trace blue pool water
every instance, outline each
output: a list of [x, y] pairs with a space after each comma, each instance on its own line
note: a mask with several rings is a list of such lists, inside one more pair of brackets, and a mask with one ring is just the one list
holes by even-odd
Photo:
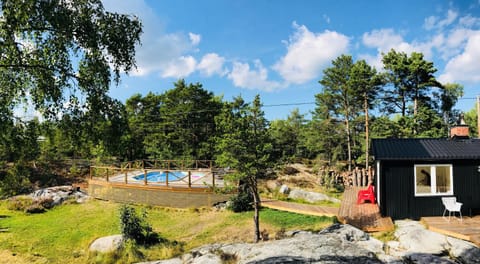
[[[155, 171], [153, 172], [148, 172], [147, 175], [147, 181], [152, 182], [166, 182], [167, 174], [166, 172], [163, 172]], [[170, 171], [169, 173], [168, 171], [168, 181], [171, 182], [180, 180], [188, 174], [186, 172], [178, 171]], [[140, 175], [132, 177], [137, 180], [144, 180], [144, 174]]]

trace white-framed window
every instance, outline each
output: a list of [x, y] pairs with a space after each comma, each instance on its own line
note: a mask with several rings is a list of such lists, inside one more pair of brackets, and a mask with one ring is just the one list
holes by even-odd
[[447, 195], [453, 195], [453, 172], [451, 164], [420, 164], [414, 166], [415, 196], [424, 196]]

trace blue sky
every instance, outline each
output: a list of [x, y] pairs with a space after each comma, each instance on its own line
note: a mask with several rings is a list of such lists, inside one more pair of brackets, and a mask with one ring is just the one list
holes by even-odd
[[438, 71], [435, 76], [443, 83], [456, 82], [464, 85], [465, 94], [456, 107], [466, 111], [474, 107], [475, 97], [480, 94], [480, 0], [464, 1], [436, 1], [432, 0], [414, 1], [334, 1], [238, 0], [103, 0], [106, 10], [136, 15], [143, 21], [142, 45], [138, 47], [136, 56], [138, 69], [123, 77], [119, 86], [112, 86], [110, 95], [123, 101], [135, 94], [160, 93], [173, 87], [173, 83], [182, 78], [191, 83], [199, 82], [206, 89], [229, 100], [240, 94], [249, 102], [255, 95], [260, 93], [267, 119], [285, 119], [294, 108], [299, 108], [301, 113], [307, 114], [315, 108], [313, 96], [321, 91], [320, 81], [324, 69], [330, 66], [331, 61], [342, 54], [352, 55], [355, 60], [363, 59], [381, 71], [381, 53], [394, 49], [408, 53], [415, 51], [423, 53], [428, 61], [433, 61]]

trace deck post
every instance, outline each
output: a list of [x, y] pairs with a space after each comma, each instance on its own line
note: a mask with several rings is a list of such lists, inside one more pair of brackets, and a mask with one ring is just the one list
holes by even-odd
[[212, 178], [212, 186], [214, 190], [215, 188], [215, 176], [213, 172], [211, 172]]
[[128, 182], [127, 178], [128, 176], [128, 170], [125, 170], [125, 177], [124, 181], [125, 179], [125, 184], [129, 183]]
[[168, 188], [169, 183], [168, 180], [169, 172], [167, 169], [166, 174], [166, 185]]
[[106, 181], [109, 182], [109, 170], [110, 169], [106, 168]]
[[147, 172], [145, 168], [144, 170], [144, 185], [148, 185], [147, 178]]
[[188, 187], [191, 188], [191, 172], [189, 169], [188, 174]]

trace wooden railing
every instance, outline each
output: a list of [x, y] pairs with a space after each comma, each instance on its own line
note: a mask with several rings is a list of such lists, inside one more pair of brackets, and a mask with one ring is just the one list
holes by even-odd
[[214, 169], [215, 165], [213, 160], [139, 160], [135, 161], [129, 161], [122, 163], [120, 167], [124, 169], [154, 169], [175, 170], [187, 170], [210, 169]]
[[[150, 163], [143, 161], [143, 162], [129, 163], [125, 166], [120, 167], [106, 166], [90, 166], [90, 180], [95, 180], [115, 183], [144, 185], [186, 188], [221, 188], [225, 186], [223, 175], [219, 170], [214, 170], [211, 166], [209, 169], [197, 165], [202, 163], [195, 163], [195, 168], [187, 168], [184, 163], [176, 164], [170, 161], [161, 164], [164, 166], [158, 166], [159, 163], [148, 164]], [[148, 174], [153, 172], [165, 173], [165, 181], [158, 182], [149, 180]], [[187, 174], [182, 177], [177, 176], [179, 172], [183, 172]], [[153, 167], [157, 168], [146, 168], [145, 164]], [[135, 168], [140, 164], [144, 167]], [[133, 177], [139, 177], [144, 179], [136, 179]]]

